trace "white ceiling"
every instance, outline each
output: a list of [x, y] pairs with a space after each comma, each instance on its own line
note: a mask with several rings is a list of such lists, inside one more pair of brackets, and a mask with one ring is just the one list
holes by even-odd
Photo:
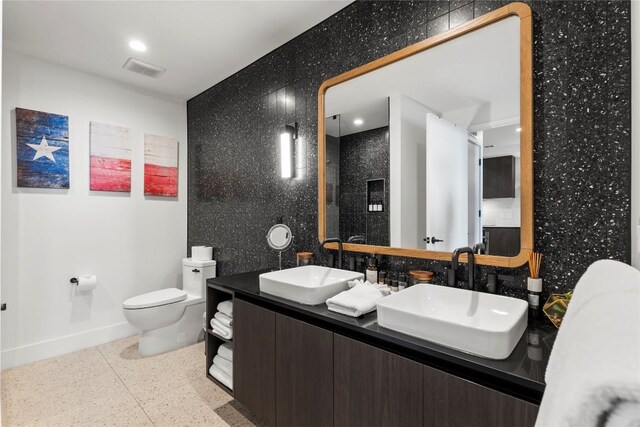
[[454, 122], [471, 130], [477, 130], [518, 121], [520, 96], [519, 43], [519, 18], [513, 17], [498, 22], [379, 69], [333, 87], [326, 92], [325, 116], [355, 114], [369, 110], [369, 105], [399, 94], [407, 96]]
[[482, 139], [484, 147], [483, 155], [485, 158], [490, 157], [494, 157], [508, 155], [520, 156], [520, 134], [517, 130], [521, 126], [517, 124], [508, 125], [494, 128], [483, 131], [483, 137]]
[[[279, 1], [28, 1], [5, 1], [3, 12], [3, 29], [4, 47], [21, 53], [95, 74], [157, 93], [184, 100], [189, 99], [236, 72], [332, 15], [352, 2], [335, 0]], [[166, 73], [156, 80], [124, 70], [122, 66], [130, 56], [167, 69]], [[130, 39], [139, 39], [147, 45], [147, 52], [136, 52], [127, 47]]]

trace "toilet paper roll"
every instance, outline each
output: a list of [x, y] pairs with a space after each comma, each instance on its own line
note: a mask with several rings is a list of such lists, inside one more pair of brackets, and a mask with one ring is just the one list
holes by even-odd
[[83, 291], [92, 290], [96, 288], [97, 284], [97, 279], [96, 275], [87, 275], [83, 276], [79, 276], [76, 288], [79, 291]]
[[192, 259], [198, 261], [209, 261], [213, 259], [213, 248], [205, 246], [192, 246]]

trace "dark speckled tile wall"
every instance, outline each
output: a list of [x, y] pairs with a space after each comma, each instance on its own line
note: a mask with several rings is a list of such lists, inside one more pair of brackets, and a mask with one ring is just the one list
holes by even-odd
[[368, 212], [367, 205], [367, 180], [374, 179], [384, 179], [384, 190], [377, 194], [373, 193], [374, 201], [388, 203], [390, 198], [389, 193], [390, 157], [389, 129], [388, 126], [340, 137], [339, 191], [340, 195], [339, 216], [339, 237], [346, 242], [350, 236], [359, 235], [365, 236], [367, 244], [389, 246], [389, 209], [386, 205], [383, 212]]
[[[453, 0], [418, 2], [391, 1], [355, 3], [217, 85], [188, 101], [188, 129], [189, 151], [188, 244], [210, 244], [215, 246], [220, 275], [277, 266], [277, 255], [265, 242], [266, 231], [280, 217], [293, 229], [294, 246], [284, 254], [287, 266], [295, 264], [295, 251], [317, 249], [317, 89], [324, 80], [413, 43], [442, 32], [499, 7], [507, 2]], [[547, 291], [570, 290], [591, 262], [605, 257], [630, 262], [630, 83], [630, 1], [530, 1], [534, 16], [534, 136], [536, 249], [546, 254], [542, 270]], [[303, 152], [295, 180], [283, 180], [278, 176], [277, 126], [297, 120]], [[502, 284], [501, 293], [524, 296], [526, 269], [483, 268], [478, 271], [484, 281], [488, 272], [515, 275], [515, 281]], [[387, 258], [387, 268], [399, 270], [424, 266], [441, 274], [447, 264], [404, 258]], [[436, 275], [442, 283], [443, 274]]]

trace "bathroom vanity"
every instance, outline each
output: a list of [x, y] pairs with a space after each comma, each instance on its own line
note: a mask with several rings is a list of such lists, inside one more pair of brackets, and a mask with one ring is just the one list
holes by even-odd
[[[555, 337], [555, 330], [530, 326], [510, 356], [504, 360], [484, 359], [380, 327], [375, 312], [357, 319], [330, 312], [325, 305], [307, 306], [259, 291], [259, 271], [208, 280], [208, 308], [214, 308], [220, 298], [232, 298], [234, 309], [234, 390], [224, 389], [249, 410], [270, 425], [285, 426], [333, 425], [394, 426], [533, 426], [545, 385], [543, 378], [548, 356]], [[207, 370], [219, 344], [213, 335], [207, 334]]]

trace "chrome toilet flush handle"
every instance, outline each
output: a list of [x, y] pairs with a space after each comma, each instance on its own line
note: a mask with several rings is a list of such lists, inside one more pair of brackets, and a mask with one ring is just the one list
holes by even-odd
[[193, 269], [192, 272], [194, 273], [198, 273], [201, 271], [198, 269]]

